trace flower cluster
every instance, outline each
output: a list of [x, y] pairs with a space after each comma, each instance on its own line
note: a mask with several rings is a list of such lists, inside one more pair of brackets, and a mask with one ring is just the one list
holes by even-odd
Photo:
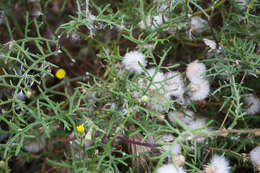
[[[133, 91], [133, 96], [139, 99], [145, 94], [151, 98], [145, 100], [149, 100], [148, 107], [159, 112], [167, 111], [170, 101], [172, 96], [177, 98], [177, 102], [182, 105], [187, 103], [184, 96], [186, 89], [190, 97], [186, 100], [199, 101], [205, 99], [208, 95], [210, 91], [209, 83], [203, 76], [206, 71], [206, 66], [202, 63], [195, 61], [191, 63], [187, 66], [186, 74], [187, 78], [191, 81], [185, 90], [184, 80], [181, 75], [178, 71], [173, 71], [165, 73], [165, 74], [158, 70], [152, 68], [145, 70], [147, 63], [144, 54], [137, 51], [131, 51], [124, 55], [122, 63], [124, 68], [130, 72], [140, 74], [145, 72], [146, 79], [139, 79], [137, 85], [139, 89]], [[147, 94], [142, 91], [147, 89], [148, 87]], [[142, 92], [140, 95], [140, 91]]]

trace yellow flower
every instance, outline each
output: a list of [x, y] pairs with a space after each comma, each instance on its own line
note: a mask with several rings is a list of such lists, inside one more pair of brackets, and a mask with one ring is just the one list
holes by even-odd
[[58, 79], [63, 79], [65, 77], [66, 73], [67, 72], [63, 69], [58, 69], [55, 75]]
[[76, 127], [76, 128], [78, 132], [83, 133], [84, 132], [84, 128], [83, 124], [80, 125]]

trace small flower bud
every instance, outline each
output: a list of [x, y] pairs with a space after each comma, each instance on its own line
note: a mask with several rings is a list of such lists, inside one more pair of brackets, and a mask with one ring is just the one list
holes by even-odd
[[149, 102], [149, 100], [150, 100], [148, 96], [144, 95], [143, 97], [142, 95], [141, 101], [145, 103]]
[[92, 139], [93, 126], [91, 126], [89, 130], [85, 136], [85, 140], [87, 141], [91, 141]]

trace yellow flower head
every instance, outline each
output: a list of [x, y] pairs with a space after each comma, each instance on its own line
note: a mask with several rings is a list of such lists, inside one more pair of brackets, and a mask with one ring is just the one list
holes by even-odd
[[76, 127], [76, 128], [78, 132], [83, 133], [84, 132], [84, 128], [83, 124], [80, 125]]
[[66, 71], [63, 69], [58, 69], [55, 75], [58, 79], [63, 79], [66, 75]]

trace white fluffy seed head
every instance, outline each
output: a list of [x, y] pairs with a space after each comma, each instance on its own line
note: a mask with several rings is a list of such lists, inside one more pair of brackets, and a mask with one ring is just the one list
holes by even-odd
[[255, 168], [259, 169], [260, 172], [260, 146], [258, 146], [256, 147], [252, 150], [251, 149], [250, 155], [250, 159]]
[[185, 162], [185, 157], [184, 156], [180, 154], [180, 155], [175, 156], [174, 159], [174, 163], [178, 166], [182, 166]]
[[247, 112], [249, 114], [254, 114], [260, 111], [260, 99], [256, 97], [253, 95], [246, 97], [245, 100], [248, 106], [249, 106]]
[[190, 123], [189, 127], [191, 130], [198, 129], [202, 128], [206, 126], [206, 122], [205, 119], [198, 119]]
[[242, 10], [246, 9], [247, 5], [249, 2], [249, 0], [235, 0], [235, 2], [241, 10]]
[[169, 112], [168, 114], [168, 118], [172, 125], [175, 127], [177, 126], [177, 122], [175, 121], [174, 117], [178, 119], [187, 125], [188, 125], [193, 121], [194, 113], [190, 111], [185, 111], [184, 113], [180, 112]]
[[158, 27], [163, 24], [163, 21], [167, 19], [161, 14], [159, 14], [153, 17], [153, 22], [152, 29], [154, 29]]
[[150, 77], [152, 78], [154, 74], [155, 74], [154, 78], [153, 77], [152, 83], [153, 83], [150, 87], [150, 89], [155, 90], [153, 89], [158, 89], [162, 88], [164, 84], [163, 83], [164, 78], [165, 80], [164, 75], [163, 73], [158, 71], [156, 74], [154, 73], [157, 71], [153, 68], [147, 70], [149, 77]]
[[203, 40], [205, 44], [209, 47], [210, 47], [209, 53], [210, 52], [216, 49], [216, 42], [212, 40], [205, 38]]
[[209, 94], [210, 90], [210, 86], [208, 81], [203, 79], [201, 79], [195, 82], [191, 82], [188, 86], [189, 95], [191, 100], [194, 101], [200, 101], [206, 98]]
[[160, 150], [164, 153], [166, 152], [169, 153], [170, 156], [175, 155], [179, 155], [181, 152], [181, 145], [175, 142], [174, 141], [175, 137], [169, 134], [168, 135], [164, 135], [161, 142], [159, 143], [164, 143], [164, 144], [161, 148], [160, 146]]
[[205, 168], [205, 172], [208, 173], [228, 173], [230, 172], [230, 168], [228, 160], [224, 157], [216, 155], [214, 155], [211, 160], [209, 165]]
[[147, 64], [147, 62], [146, 62], [144, 54], [141, 53], [137, 51], [133, 51], [126, 53], [124, 57], [123, 58], [122, 64], [123, 64], [125, 69], [131, 71], [129, 72], [134, 72], [139, 74], [143, 72], [143, 71], [142, 67], [137, 63], [139, 63], [143, 66], [145, 67]]
[[[132, 96], [135, 98], [139, 99], [143, 96], [143, 92], [142, 89], [146, 88], [148, 83], [149, 82], [145, 79], [142, 78], [138, 79], [138, 80], [136, 84], [137, 86], [138, 87], [131, 85], [126, 86], [131, 89], [132, 93]], [[150, 97], [149, 93], [147, 96]]]
[[25, 142], [24, 146], [24, 150], [31, 153], [37, 153], [41, 151], [46, 145], [46, 143], [45, 138], [42, 137], [40, 141], [36, 140], [29, 140]]
[[[163, 83], [161, 81], [165, 80], [164, 79], [163, 73], [159, 72], [158, 72], [152, 81], [153, 84], [151, 85], [150, 86], [146, 94], [149, 98], [149, 100], [147, 103], [148, 107], [152, 110], [154, 110], [160, 112], [167, 111], [169, 106], [170, 106], [170, 98], [166, 93], [163, 87]], [[146, 79], [139, 79], [137, 85], [139, 89], [133, 91], [133, 97], [140, 99], [143, 95], [142, 90], [140, 89], [144, 89], [149, 86], [150, 81]], [[148, 72], [148, 76], [151, 77], [155, 72], [155, 70], [153, 69], [149, 69]]]
[[165, 83], [165, 87], [167, 91], [167, 93], [169, 96], [173, 96], [177, 97], [182, 98], [184, 93], [184, 84], [183, 79], [180, 74], [179, 72], [168, 72], [167, 74], [166, 72], [165, 79], [166, 79]]
[[[154, 30], [164, 23], [164, 21], [167, 21], [168, 20], [167, 17], [166, 17], [161, 14], [157, 14], [159, 15], [151, 16], [152, 15], [147, 16], [146, 21], [146, 24], [149, 28], [150, 26], [152, 30]], [[139, 24], [139, 27], [142, 29], [146, 29], [145, 22], [143, 21], [142, 20]]]
[[168, 110], [169, 105], [170, 101], [169, 97], [165, 94], [164, 93], [163, 89], [158, 89], [156, 90], [151, 90], [149, 91], [151, 99], [150, 98], [150, 103], [148, 105], [149, 108], [153, 110], [155, 110], [159, 112], [163, 112]]
[[[197, 131], [200, 132], [205, 133], [210, 131], [210, 129], [206, 127], [206, 120], [204, 119], [198, 119], [194, 121], [191, 121], [189, 125], [188, 126], [191, 131], [195, 130], [199, 130]], [[194, 134], [190, 136], [190, 139], [194, 139], [199, 143], [205, 142], [204, 141], [205, 139], [206, 138], [200, 135], [194, 135]]]
[[192, 82], [194, 82], [198, 81], [198, 80], [203, 78], [203, 74], [206, 72], [206, 68], [205, 64], [201, 63], [200, 64], [197, 60], [195, 61], [191, 62], [193, 63], [188, 64], [186, 71], [186, 75], [188, 79]]
[[205, 28], [205, 26], [207, 22], [203, 19], [197, 16], [195, 16], [191, 18], [191, 25], [190, 29], [193, 33], [194, 31], [198, 32], [202, 32]]
[[32, 11], [32, 15], [36, 17], [36, 18], [42, 15], [41, 11], [37, 9], [36, 9]]
[[169, 4], [164, 3], [160, 5], [159, 8], [159, 9], [160, 12], [164, 12], [168, 9], [166, 8], [169, 8]]
[[168, 165], [164, 165], [159, 168], [158, 168], [156, 173], [186, 173], [185, 169], [184, 171], [183, 168], [176, 166], [175, 166], [171, 164], [166, 164]]

